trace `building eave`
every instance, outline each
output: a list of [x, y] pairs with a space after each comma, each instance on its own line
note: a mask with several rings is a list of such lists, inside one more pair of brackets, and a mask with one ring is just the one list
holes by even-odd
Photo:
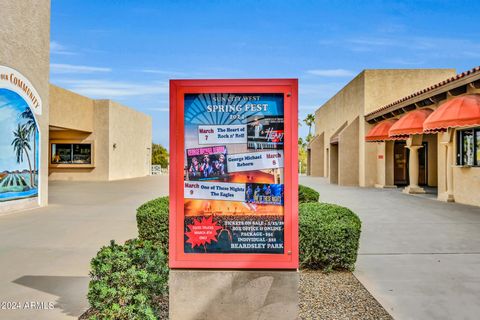
[[477, 67], [424, 89], [384, 106], [370, 113], [365, 116], [366, 121], [372, 124], [387, 119], [391, 118], [412, 110], [429, 106], [447, 98], [447, 96], [456, 96], [465, 93], [467, 90], [467, 86], [472, 86], [476, 88], [480, 88], [480, 66]]

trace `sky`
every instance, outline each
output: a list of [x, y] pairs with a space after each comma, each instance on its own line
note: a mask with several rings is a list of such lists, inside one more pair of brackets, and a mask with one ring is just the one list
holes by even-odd
[[[102, 0], [52, 0], [51, 23], [51, 83], [92, 98], [111, 99], [150, 115], [153, 120], [153, 141], [168, 147], [168, 79], [263, 78], [299, 78], [299, 118], [303, 120], [308, 113], [312, 113], [364, 69], [397, 68], [454, 68], [461, 72], [480, 65], [480, 34], [477, 15], [480, 9], [480, 1], [282, 1], [202, 0], [192, 1]], [[308, 129], [305, 124], [299, 129], [301, 136], [306, 136]]]

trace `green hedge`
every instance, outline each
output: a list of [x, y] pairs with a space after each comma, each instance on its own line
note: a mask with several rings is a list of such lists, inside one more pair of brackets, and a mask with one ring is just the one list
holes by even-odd
[[[346, 208], [331, 204], [319, 203], [319, 193], [308, 187], [299, 184], [299, 221], [300, 263], [303, 268], [322, 269], [326, 270], [337, 269], [344, 269], [353, 270], [357, 255], [361, 224], [360, 220], [353, 212]], [[169, 197], [162, 197], [150, 201], [137, 208], [137, 224], [140, 239], [151, 241], [168, 256]]]
[[299, 232], [300, 254], [300, 264], [302, 268], [319, 269], [323, 269], [327, 271], [334, 269], [342, 269], [353, 270], [356, 261], [359, 244], [359, 240], [361, 229], [361, 222], [357, 215], [347, 208], [332, 204], [322, 203], [304, 203], [299, 206]]
[[91, 260], [91, 280], [89, 285], [88, 298], [91, 307], [89, 319], [158, 319], [161, 311], [156, 300], [167, 294], [168, 272], [167, 258], [157, 246], [151, 242], [135, 239], [127, 241], [124, 245], [119, 245], [112, 241], [110, 245], [102, 247], [95, 257]]
[[137, 218], [137, 226], [140, 239], [151, 241], [161, 248], [163, 253], [168, 256], [169, 222], [169, 197], [161, 197], [156, 199], [146, 202], [137, 209], [136, 220]]
[[[161, 197], [156, 199], [146, 202], [137, 209], [137, 226], [140, 239], [154, 242], [161, 248], [164, 253], [168, 255], [169, 210], [169, 197]], [[319, 202], [319, 193], [311, 188], [299, 184], [298, 192], [299, 196], [299, 203], [315, 202]]]
[[319, 200], [319, 193], [313, 189], [305, 186], [303, 185], [299, 185], [298, 188], [298, 196], [299, 204], [304, 203], [314, 202], [318, 202]]

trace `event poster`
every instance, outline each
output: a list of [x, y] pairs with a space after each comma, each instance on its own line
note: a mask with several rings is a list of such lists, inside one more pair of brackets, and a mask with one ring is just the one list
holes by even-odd
[[184, 253], [261, 253], [284, 254], [284, 94], [222, 94], [185, 94], [184, 100], [185, 145], [184, 150]]

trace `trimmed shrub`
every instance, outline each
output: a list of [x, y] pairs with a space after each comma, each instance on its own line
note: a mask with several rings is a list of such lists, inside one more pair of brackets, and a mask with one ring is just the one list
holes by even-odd
[[300, 255], [300, 263], [301, 267], [313, 269], [322, 269], [329, 272], [333, 269], [342, 269], [353, 270], [356, 261], [359, 244], [359, 239], [361, 231], [361, 222], [357, 215], [347, 208], [332, 204], [322, 203], [304, 203], [299, 206], [299, 233]]
[[147, 202], [140, 206], [137, 210], [136, 218], [138, 231], [140, 239], [151, 241], [159, 247], [166, 256], [168, 256], [169, 228], [169, 197], [161, 197]]
[[318, 202], [319, 200], [319, 193], [313, 189], [299, 184], [298, 189], [298, 196], [299, 204], [304, 203], [314, 202]]
[[102, 247], [95, 257], [91, 260], [91, 280], [89, 285], [88, 298], [91, 308], [88, 319], [158, 319], [161, 311], [155, 301], [167, 294], [168, 273], [167, 258], [158, 247], [151, 242], [135, 239], [127, 241], [124, 245], [119, 245], [112, 241], [110, 245]]

